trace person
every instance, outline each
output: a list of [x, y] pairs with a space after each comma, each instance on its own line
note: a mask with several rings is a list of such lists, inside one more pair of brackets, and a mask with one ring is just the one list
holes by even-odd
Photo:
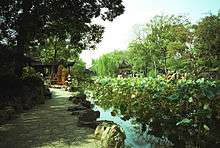
[[72, 75], [68, 74], [67, 79], [67, 91], [70, 91], [71, 89], [71, 85], [72, 81], [71, 83], [72, 78], [71, 80], [71, 76]]
[[71, 79], [71, 75], [69, 73], [67, 79], [70, 83]]

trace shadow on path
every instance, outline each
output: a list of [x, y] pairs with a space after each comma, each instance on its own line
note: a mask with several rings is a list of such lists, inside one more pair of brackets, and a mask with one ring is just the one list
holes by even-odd
[[20, 117], [6, 124], [0, 126], [0, 148], [94, 148], [99, 148], [99, 142], [93, 139], [94, 130], [87, 128], [83, 128], [77, 127], [77, 123], [78, 117], [70, 115], [71, 113], [66, 111], [71, 104], [68, 100], [70, 93], [62, 90], [56, 89], [51, 89], [53, 95], [53, 99], [47, 100], [45, 104], [38, 106], [27, 112], [20, 115]]

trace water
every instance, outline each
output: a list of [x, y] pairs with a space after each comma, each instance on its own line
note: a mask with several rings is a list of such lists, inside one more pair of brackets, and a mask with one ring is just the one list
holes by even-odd
[[[105, 110], [102, 108], [96, 105], [95, 106], [93, 109], [96, 111], [100, 111], [100, 118], [97, 119], [98, 121], [103, 120], [113, 121], [115, 123], [119, 125], [123, 128], [124, 131], [126, 136], [125, 143], [127, 147], [136, 148], [153, 148], [157, 147], [158, 148], [171, 147], [172, 143], [170, 143], [167, 139], [163, 139], [155, 137], [151, 135], [148, 135], [147, 132], [143, 133], [141, 131], [140, 125], [139, 125], [132, 120], [132, 119], [125, 121], [120, 118], [120, 116], [113, 116], [111, 115], [112, 109]], [[91, 92], [87, 92], [88, 100], [94, 104], [92, 97], [93, 99]]]
[[139, 135], [137, 134], [137, 130], [136, 130], [134, 125], [132, 124], [132, 120], [128, 120], [126, 121], [122, 120], [119, 116], [114, 116], [114, 118], [111, 114], [112, 109], [106, 110], [102, 109], [101, 107], [95, 106], [94, 109], [100, 111], [100, 118], [96, 119], [99, 120], [103, 120], [114, 121], [112, 122], [116, 123], [122, 127], [125, 132], [126, 136], [125, 142], [128, 147], [141, 148], [151, 148], [152, 146], [152, 145], [148, 143], [143, 141]]

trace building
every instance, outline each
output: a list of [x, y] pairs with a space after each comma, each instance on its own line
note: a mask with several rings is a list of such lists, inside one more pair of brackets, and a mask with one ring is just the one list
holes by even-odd
[[126, 77], [132, 75], [132, 65], [127, 62], [126, 60], [122, 60], [119, 64], [118, 69], [118, 76]]

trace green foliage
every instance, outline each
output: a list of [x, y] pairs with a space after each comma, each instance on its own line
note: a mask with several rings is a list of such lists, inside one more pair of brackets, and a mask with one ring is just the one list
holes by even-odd
[[192, 123], [192, 119], [190, 119], [184, 118], [184, 119], [177, 123], [176, 124], [177, 126], [182, 125], [190, 125]]
[[15, 65], [15, 60], [14, 62], [15, 55], [15, 53], [12, 48], [11, 50], [9, 47], [9, 49], [5, 47], [1, 47], [1, 44], [0, 47], [0, 64], [1, 62], [0, 71], [0, 79], [2, 76], [9, 75], [13, 74]]
[[13, 107], [16, 111], [16, 113], [18, 113], [24, 110], [30, 109], [31, 108], [37, 104], [45, 103], [43, 102], [50, 97], [50, 93], [48, 87], [47, 89], [40, 75], [41, 74], [36, 73], [34, 69], [30, 67], [25, 67], [24, 69], [23, 67], [23, 72], [22, 77], [19, 77], [15, 75], [6, 75], [2, 77], [0, 77], [1, 82], [0, 87], [0, 107], [3, 108], [7, 106], [9, 106]]
[[[128, 49], [121, 54], [122, 59], [125, 58], [128, 63], [132, 63], [132, 69], [134, 73], [143, 75], [148, 76], [157, 77], [157, 75], [166, 74], [170, 71], [173, 71], [179, 73], [189, 73], [192, 78], [201, 78], [201, 77], [218, 79], [219, 67], [219, 53], [218, 53], [220, 45], [219, 28], [219, 14], [204, 17], [198, 24], [192, 25], [186, 17], [182, 16], [167, 15], [161, 16], [155, 16], [152, 20], [139, 30], [141, 33], [129, 44]], [[98, 60], [93, 61], [93, 70], [100, 76], [115, 76], [117, 71], [118, 64], [121, 59], [116, 56], [118, 51], [101, 56], [103, 57]]]
[[80, 59], [76, 61], [76, 64], [75, 62], [72, 68], [71, 66], [71, 71], [70, 71], [73, 81], [73, 87], [81, 86], [82, 84], [87, 82], [87, 80], [88, 82], [91, 76], [89, 72], [88, 74], [88, 71], [91, 72], [88, 70], [87, 72], [86, 65], [81, 59]]
[[0, 96], [13, 96], [20, 95], [22, 92], [22, 80], [17, 76], [13, 74], [9, 74], [1, 76], [0, 77], [0, 82], [1, 80], [0, 87]]
[[129, 58], [127, 58], [129, 62], [133, 64], [133, 71], [136, 72], [141, 73], [145, 73], [146, 75], [147, 70], [152, 66], [153, 62], [152, 60], [151, 62], [151, 57], [149, 57], [149, 56], [154, 54], [149, 54], [149, 50], [147, 49], [149, 49], [146, 45], [141, 42], [138, 41], [134, 41], [129, 44], [127, 56]]
[[[201, 54], [205, 54], [204, 56], [217, 56], [216, 53], [217, 55], [220, 45], [220, 40], [219, 36], [220, 30], [220, 13], [217, 15], [211, 15], [204, 18], [195, 26], [195, 34], [197, 38], [197, 47], [202, 50], [201, 53]], [[216, 57], [212, 57], [214, 58]]]
[[77, 76], [75, 75], [79, 76], [82, 75], [80, 74], [84, 72], [82, 71], [84, 71], [86, 67], [86, 63], [84, 62], [80, 59], [78, 60], [77, 60], [76, 64], [75, 62], [72, 68], [71, 69], [71, 74], [72, 72], [73, 76]]
[[117, 51], [117, 50], [115, 51], [104, 55], [98, 59], [93, 61], [92, 66], [92, 70], [99, 76], [110, 76], [114, 77], [118, 75], [118, 71], [119, 65], [122, 61], [126, 59], [126, 56], [124, 52], [122, 51]]
[[[190, 23], [185, 17], [181, 16], [175, 16], [155, 16], [150, 22], [146, 24], [142, 30], [143, 34], [140, 38], [139, 36], [128, 45], [128, 50], [122, 53], [121, 57], [125, 58], [129, 63], [132, 63], [133, 72], [147, 76], [148, 75], [155, 77], [159, 74], [167, 73], [168, 70], [172, 71], [176, 71], [187, 72], [186, 69], [189, 63], [189, 59], [188, 52], [190, 47], [186, 44], [191, 44], [192, 40], [192, 28]], [[94, 61], [93, 66], [93, 70], [97, 72], [99, 76], [115, 76], [117, 69], [118, 58], [116, 57], [117, 51], [112, 53], [104, 55], [98, 60]]]
[[220, 13], [216, 14], [218, 15], [212, 15], [205, 17], [196, 25], [195, 26], [195, 33], [196, 39], [195, 46], [198, 50], [198, 54], [199, 58], [198, 61], [203, 61], [198, 64], [199, 67], [204, 67], [200, 69], [199, 69], [198, 73], [205, 72], [209, 73], [209, 77], [216, 78], [218, 78], [219, 74], [220, 56], [219, 52], [220, 46]]
[[25, 62], [23, 58], [24, 53], [28, 53], [41, 44], [43, 44], [47, 38], [55, 36], [62, 40], [69, 39], [71, 45], [78, 49], [83, 49], [90, 48], [94, 49], [95, 45], [101, 41], [102, 35], [104, 31], [104, 27], [96, 24], [92, 23], [92, 19], [100, 17], [104, 20], [114, 21], [112, 20], [124, 12], [124, 7], [122, 4], [122, 0], [108, 1], [110, 0], [101, 0], [103, 1], [95, 0], [92, 1], [88, 0], [84, 1], [80, 0], [55, 0], [57, 1], [51, 0], [38, 0], [40, 1], [32, 0], [27, 1], [23, 0], [17, 1], [9, 0], [0, 3], [1, 32], [0, 37], [0, 44], [16, 50], [16, 56], [15, 60], [16, 66], [15, 72], [21, 75], [22, 68]]
[[144, 29], [145, 33], [145, 37], [139, 38], [139, 37], [132, 42], [130, 44], [128, 48], [129, 57], [130, 63], [133, 63], [133, 69], [138, 72], [144, 72], [146, 76], [150, 70], [154, 69], [155, 76], [160, 73], [161, 69], [165, 74], [169, 70], [177, 71], [182, 68], [183, 68], [185, 64], [182, 57], [185, 56], [187, 47], [186, 44], [191, 42], [192, 37], [192, 33], [190, 32], [191, 26], [190, 22], [186, 18], [182, 16], [175, 16], [156, 16], [148, 23]]
[[24, 67], [23, 70], [22, 76], [23, 78], [28, 76], [31, 75], [35, 75], [36, 73], [35, 69], [33, 67], [27, 66], [28, 67]]
[[30, 87], [30, 88], [43, 87], [44, 85], [44, 83], [41, 76], [38, 74], [30, 74], [32, 75], [27, 75], [22, 78], [23, 82], [23, 84]]
[[220, 92], [220, 83], [203, 79], [191, 80], [193, 79], [183, 80], [166, 80], [164, 77], [150, 78], [110, 78], [96, 79], [93, 86], [89, 89], [94, 90], [94, 94], [96, 103], [104, 108], [112, 108], [122, 115], [124, 119], [134, 118], [138, 122], [143, 125], [149, 125], [150, 129], [149, 133], [160, 137], [164, 136], [169, 138], [176, 146], [181, 145], [188, 145], [205, 147], [210, 146], [216, 146], [220, 139], [219, 131], [218, 127], [220, 114], [220, 104], [219, 100]]
[[43, 45], [40, 45], [36, 51], [32, 51], [33, 56], [38, 57], [40, 58], [43, 63], [47, 64], [51, 64], [55, 62], [55, 63], [61, 61], [73, 60], [77, 60], [80, 52], [81, 52], [81, 49], [79, 48], [77, 48], [71, 45], [70, 42], [66, 41], [64, 41], [56, 37], [51, 37], [47, 39]]
[[29, 86], [31, 88], [39, 87], [43, 87], [44, 85], [44, 83], [41, 75], [39, 74], [41, 73], [36, 73], [35, 69], [33, 67], [27, 66], [28, 67], [24, 67], [23, 70], [22, 76], [21, 79], [23, 82], [23, 84]]
[[21, 106], [22, 110], [25, 110], [30, 109], [34, 106], [38, 104], [41, 104], [45, 102], [45, 100], [50, 98], [51, 96], [49, 89], [44, 85], [44, 80], [43, 82], [42, 78], [39, 73], [31, 73], [27, 75], [23, 75], [22, 80], [22, 91], [21, 98], [19, 98], [19, 97], [15, 100], [20, 103], [16, 105], [17, 107]]

